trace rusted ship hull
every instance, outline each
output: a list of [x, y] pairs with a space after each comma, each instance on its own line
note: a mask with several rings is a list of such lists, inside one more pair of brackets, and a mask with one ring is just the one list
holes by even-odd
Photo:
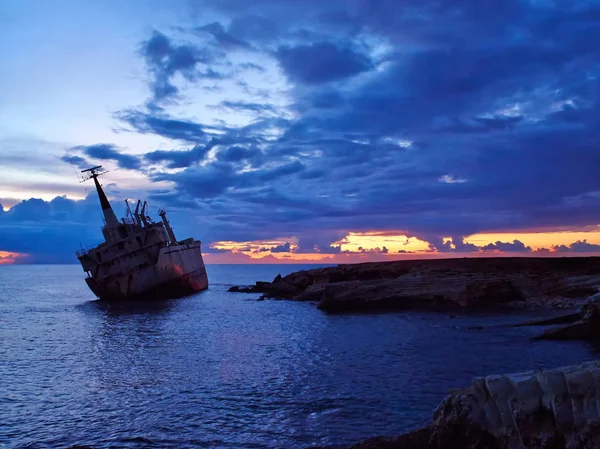
[[126, 199], [127, 216], [119, 221], [116, 216], [108, 199], [97, 178], [107, 172], [101, 172], [101, 165], [81, 171], [89, 174], [85, 180], [92, 179], [96, 187], [104, 217], [104, 225], [101, 229], [105, 241], [93, 247], [83, 248], [75, 252], [87, 276], [86, 283], [93, 293], [102, 300], [157, 299], [185, 296], [208, 288], [208, 279], [201, 251], [201, 242], [192, 238], [177, 240], [163, 209], [158, 210], [161, 222], [155, 222], [146, 214], [147, 202], [139, 200], [133, 213]]
[[208, 289], [208, 278], [198, 241], [198, 245], [178, 245], [162, 248], [154, 265], [126, 273], [110, 276], [101, 279], [89, 278], [85, 280], [94, 294], [101, 300], [107, 301], [122, 300], [136, 300], [165, 299], [186, 296]]

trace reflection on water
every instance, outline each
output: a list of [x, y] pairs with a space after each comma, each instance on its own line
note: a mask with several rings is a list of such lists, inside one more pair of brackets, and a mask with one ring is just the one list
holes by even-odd
[[109, 316], [139, 315], [143, 315], [166, 312], [176, 306], [176, 301], [185, 300], [186, 298], [181, 299], [155, 300], [144, 301], [140, 300], [111, 302], [96, 300], [89, 301], [80, 305], [76, 306], [85, 312], [101, 312]]
[[[282, 301], [254, 301], [255, 296], [225, 293], [229, 285], [272, 279], [283, 267], [210, 266], [211, 289], [191, 297], [161, 302], [110, 304], [95, 301], [82, 280], [78, 266], [0, 268], [0, 374], [3, 381], [0, 397], [0, 443], [12, 447], [66, 447], [81, 445], [96, 447], [126, 447], [303, 448], [315, 444], [349, 444], [373, 435], [398, 433], [424, 423], [448, 389], [466, 384], [475, 375], [549, 367], [591, 359], [595, 355], [588, 347], [575, 343], [532, 342], [529, 338], [541, 329], [511, 328], [505, 324], [530, 318], [483, 315], [450, 319], [445, 315], [425, 314], [324, 315], [313, 304]], [[472, 333], [465, 328], [484, 323], [485, 329]]]

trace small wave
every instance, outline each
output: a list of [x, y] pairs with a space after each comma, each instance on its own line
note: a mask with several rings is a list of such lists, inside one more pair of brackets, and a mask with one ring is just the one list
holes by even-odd
[[142, 443], [151, 445], [154, 444], [154, 441], [148, 438], [141, 436], [134, 436], [130, 437], [127, 437], [121, 438], [120, 437], [118, 441], [124, 443]]

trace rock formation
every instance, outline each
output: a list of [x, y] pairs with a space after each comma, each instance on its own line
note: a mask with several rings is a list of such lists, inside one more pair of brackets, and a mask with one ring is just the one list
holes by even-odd
[[229, 291], [261, 293], [267, 298], [318, 301], [321, 309], [328, 312], [394, 309], [461, 307], [477, 308], [509, 303], [513, 304], [542, 305], [557, 308], [575, 308], [582, 304], [583, 300], [599, 291], [600, 283], [600, 258], [465, 258], [456, 259], [416, 260], [342, 265], [296, 272], [284, 277], [279, 276], [271, 282], [260, 282], [248, 287], [232, 287]]
[[600, 294], [596, 294], [588, 299], [581, 309], [581, 312], [572, 316], [578, 318], [571, 323], [558, 327], [549, 329], [536, 339], [555, 340], [596, 340], [600, 341]]
[[435, 411], [431, 425], [423, 429], [393, 438], [375, 438], [353, 446], [353, 449], [553, 449], [580, 449], [600, 447], [600, 360], [577, 365], [548, 370], [540, 370], [508, 375], [497, 375], [474, 379], [471, 386], [450, 395]]

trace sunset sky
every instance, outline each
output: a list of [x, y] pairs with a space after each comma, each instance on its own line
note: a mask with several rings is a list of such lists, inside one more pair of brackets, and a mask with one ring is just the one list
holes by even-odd
[[124, 198], [149, 200], [151, 216], [166, 208], [177, 237], [201, 239], [207, 263], [348, 262], [410, 258], [504, 255], [557, 256], [600, 254], [600, 1], [546, 0], [451, 1], [417, 0], [130, 0], [126, 1], [8, 0], [0, 3], [0, 263], [77, 263], [74, 250], [101, 241], [101, 211], [93, 185], [78, 182], [79, 170], [100, 164], [111, 172], [101, 178], [118, 217], [125, 214]]

